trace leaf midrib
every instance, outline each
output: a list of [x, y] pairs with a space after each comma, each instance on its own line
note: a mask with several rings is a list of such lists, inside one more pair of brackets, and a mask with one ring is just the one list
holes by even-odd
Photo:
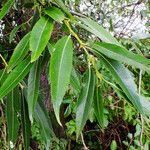
[[[31, 63], [29, 62], [26, 66], [21, 72], [19, 76], [18, 75], [16, 79], [15, 77], [15, 81], [14, 79], [12, 83], [11, 81], [11, 85], [10, 83], [9, 86], [4, 90], [3, 90], [1, 95], [4, 95], [2, 94], [6, 92], [4, 91], [7, 91], [18, 78], [19, 78], [29, 65]], [[5, 84], [6, 84], [6, 83], [5, 82]]]
[[68, 42], [70, 38], [69, 35], [64, 46], [63, 51], [62, 49], [62, 53], [61, 57], [62, 55], [59, 65], [60, 63], [58, 71], [58, 82], [56, 83], [59, 83], [55, 85], [57, 85], [57, 89], [56, 87], [57, 91], [57, 99], [58, 97], [59, 86], [58, 86], [60, 82], [60, 78], [62, 65], [63, 57], [64, 59], [65, 50], [67, 46]]
[[[34, 52], [36, 52], [37, 51], [40, 44], [41, 38], [45, 29], [46, 26], [48, 22], [48, 19], [47, 19], [44, 26], [43, 27], [40, 35], [38, 39], [36, 48], [34, 50], [30, 49]], [[34, 53], [33, 58], [35, 57], [37, 53]], [[42, 19], [43, 19], [43, 18], [42, 17]]]

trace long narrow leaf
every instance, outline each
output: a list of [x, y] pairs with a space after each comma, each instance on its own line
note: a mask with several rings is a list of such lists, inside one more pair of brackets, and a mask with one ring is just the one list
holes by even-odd
[[88, 119], [90, 110], [92, 106], [94, 93], [95, 85], [95, 75], [93, 71], [89, 68], [89, 69], [86, 75], [86, 82], [81, 91], [78, 101], [76, 116], [76, 130], [77, 138], [78, 138], [83, 128], [86, 123], [87, 119]]
[[64, 21], [65, 15], [64, 14], [59, 8], [55, 7], [50, 7], [48, 8], [47, 8], [44, 10], [45, 14], [46, 14], [56, 21], [62, 23], [63, 19]]
[[48, 18], [42, 17], [41, 17], [34, 26], [31, 32], [30, 41], [30, 50], [32, 51], [31, 62], [32, 62], [38, 59], [41, 54], [45, 48], [50, 38], [53, 28], [53, 21]]
[[118, 62], [117, 61], [105, 58], [104, 56], [99, 53], [98, 56], [103, 62], [108, 69], [111, 73], [116, 81], [122, 89], [124, 93], [128, 98], [130, 101], [140, 113], [143, 113], [143, 110], [141, 105], [140, 98], [137, 92], [137, 88], [135, 83], [134, 80], [133, 76], [132, 76], [130, 71], [121, 64]]
[[14, 88], [19, 84], [19, 82], [23, 80], [23, 79], [27, 74], [32, 66], [32, 64], [30, 62], [30, 57], [27, 58], [18, 65], [8, 76], [0, 88], [0, 99], [1, 99], [6, 95]]
[[121, 44], [108, 32], [101, 26], [96, 22], [88, 18], [79, 18], [79, 20], [83, 22], [83, 24], [79, 24], [79, 25], [88, 31], [100, 38], [102, 41], [114, 44], [121, 46]]
[[16, 0], [8, 0], [4, 5], [1, 10], [0, 13], [0, 20], [2, 20], [4, 16], [8, 13], [10, 8], [11, 8], [15, 1]]
[[10, 92], [7, 96], [6, 103], [6, 115], [7, 123], [8, 137], [8, 141], [11, 149], [12, 148], [15, 146], [15, 143], [17, 139], [19, 127], [19, 123], [17, 115], [18, 107], [15, 106], [19, 105], [16, 103], [18, 103], [20, 99], [19, 95], [19, 91], [18, 87], [16, 88]]
[[67, 8], [64, 4], [62, 0], [53, 0], [66, 14], [71, 17], [72, 16], [70, 12], [69, 12]]
[[103, 102], [102, 93], [100, 87], [101, 86], [96, 85], [95, 89], [94, 102], [94, 112], [99, 124], [103, 129], [104, 127], [104, 109]]
[[30, 137], [31, 129], [30, 129], [31, 127], [29, 117], [28, 110], [28, 106], [26, 100], [24, 96], [23, 92], [22, 90], [22, 94], [21, 107], [21, 118], [23, 133], [23, 138], [24, 148], [25, 150], [29, 150], [30, 148], [29, 149], [30, 143]]
[[27, 97], [28, 104], [29, 116], [31, 122], [33, 122], [33, 114], [36, 103], [38, 98], [39, 93], [39, 89], [40, 73], [40, 60], [37, 60], [33, 65], [30, 71], [28, 79]]
[[58, 122], [60, 123], [61, 125], [59, 116], [60, 106], [61, 104], [66, 91], [69, 83], [70, 82], [70, 78], [72, 66], [73, 48], [71, 38], [70, 40], [70, 36], [65, 36], [57, 42], [55, 46], [55, 50], [52, 54], [50, 64], [50, 75], [51, 89], [52, 101], [54, 109], [55, 114]]
[[47, 145], [51, 142], [49, 141], [53, 139], [52, 138], [56, 140], [57, 140], [56, 135], [54, 134], [50, 120], [50, 119], [46, 110], [45, 107], [41, 101], [38, 101], [35, 108], [34, 116], [36, 120], [37, 123], [39, 124], [42, 138], [44, 139], [45, 145]]
[[7, 66], [8, 72], [20, 63], [24, 58], [29, 50], [29, 41], [30, 33], [29, 33], [27, 34], [26, 34], [18, 44], [14, 50], [13, 54], [12, 55], [8, 64], [8, 68]]
[[108, 57], [112, 59], [117, 60], [121, 62], [129, 64], [146, 71], [149, 72], [150, 72], [150, 60], [145, 58], [141, 55], [132, 53], [133, 52], [128, 51], [124, 48], [117, 45], [112, 44], [108, 43], [96, 42], [93, 46], [94, 49]]

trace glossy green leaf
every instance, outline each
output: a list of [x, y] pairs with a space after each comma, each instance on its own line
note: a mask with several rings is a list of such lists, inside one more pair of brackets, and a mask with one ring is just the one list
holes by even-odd
[[77, 139], [81, 133], [81, 132], [83, 129], [89, 116], [89, 113], [92, 107], [94, 93], [95, 85], [95, 73], [89, 68], [87, 73], [86, 76], [86, 80], [84, 85], [79, 96], [77, 107], [76, 114], [76, 131]]
[[16, 0], [8, 0], [4, 5], [1, 10], [0, 13], [0, 20], [2, 20], [4, 16], [8, 13], [10, 8], [11, 8], [15, 1]]
[[53, 45], [49, 43], [48, 42], [47, 46], [49, 53], [52, 54], [53, 53], [55, 49]]
[[41, 17], [34, 26], [31, 32], [30, 41], [30, 50], [32, 51], [31, 62], [32, 62], [38, 59], [45, 48], [51, 36], [51, 35], [53, 28], [53, 21], [48, 18], [42, 17]]
[[52, 54], [50, 62], [50, 72], [49, 70], [50, 75], [51, 89], [52, 101], [54, 109], [55, 114], [58, 122], [60, 123], [61, 125], [59, 116], [60, 106], [61, 104], [66, 91], [69, 83], [70, 82], [70, 78], [72, 66], [73, 48], [72, 42], [70, 36], [65, 36], [58, 41], [55, 46], [55, 50]]
[[22, 25], [18, 25], [20, 26], [16, 26], [11, 32], [9, 38], [9, 42], [10, 44], [13, 40], [17, 32]]
[[22, 90], [22, 94], [21, 107], [21, 120], [23, 132], [23, 140], [24, 148], [25, 150], [29, 150], [30, 148], [29, 149], [30, 143], [30, 139], [31, 127], [29, 117], [28, 110], [28, 106], [25, 98], [24, 95], [23, 91]]
[[19, 94], [19, 89], [18, 87], [16, 88], [10, 92], [7, 96], [6, 103], [6, 111], [7, 127], [8, 137], [8, 141], [10, 148], [14, 148], [17, 138], [19, 129], [19, 123], [17, 115], [18, 110], [19, 112], [18, 107], [16, 107], [18, 102], [19, 102], [20, 99]]
[[23, 79], [27, 74], [32, 66], [31, 62], [30, 64], [30, 59], [29, 57], [27, 58], [18, 65], [8, 76], [0, 88], [0, 99], [1, 99], [6, 95], [14, 88], [19, 84], [19, 82], [23, 80]]
[[24, 59], [27, 54], [29, 50], [29, 41], [30, 33], [29, 33], [27, 34], [26, 34], [18, 44], [14, 50], [13, 54], [12, 55], [8, 64], [7, 71], [8, 69], [8, 72], [12, 69], [19, 64], [20, 64], [20, 62]]
[[95, 89], [94, 100], [94, 112], [99, 124], [101, 127], [102, 128], [104, 128], [104, 108], [102, 95], [101, 88], [100, 86], [96, 85]]
[[102, 41], [114, 44], [121, 46], [121, 44], [108, 32], [100, 25], [96, 22], [88, 18], [79, 18], [79, 20], [83, 22], [83, 24], [79, 24], [79, 25], [88, 31], [100, 38]]
[[129, 64], [146, 71], [149, 72], [150, 72], [150, 60], [145, 58], [141, 55], [137, 54], [135, 54], [129, 51], [124, 48], [117, 45], [112, 44], [108, 43], [96, 42], [93, 46], [94, 49], [108, 57], [112, 59], [117, 60], [121, 62]]
[[108, 69], [111, 73], [113, 76], [113, 77], [119, 85], [123, 91], [126, 96], [127, 96], [130, 101], [140, 113], [143, 113], [143, 110], [141, 105], [140, 98], [137, 92], [137, 88], [135, 83], [134, 80], [133, 76], [132, 76], [130, 71], [121, 64], [118, 62], [117, 61], [105, 58], [104, 56], [99, 53], [97, 53], [99, 58], [100, 58], [101, 62], [102, 60], [103, 62]]
[[41, 64], [40, 60], [37, 60], [33, 65], [30, 71], [28, 79], [27, 97], [28, 106], [29, 114], [30, 121], [33, 122], [33, 114], [34, 110], [38, 97], [39, 93], [39, 89], [40, 75], [41, 65], [39, 64]]
[[70, 79], [70, 83], [73, 88], [79, 93], [81, 89], [81, 87], [79, 77], [75, 69], [73, 67], [72, 70]]
[[53, 0], [66, 14], [71, 17], [72, 16], [71, 13], [70, 13], [65, 5], [62, 0]]
[[63, 21], [65, 17], [64, 14], [59, 8], [55, 7], [48, 7], [50, 8], [46, 8], [44, 11], [44, 13], [45, 13], [49, 16], [54, 20], [58, 22], [62, 23], [62, 21]]
[[53, 138], [53, 139], [57, 140], [55, 133], [54, 134], [53, 130], [49, 116], [46, 109], [45, 108], [45, 107], [41, 101], [38, 101], [36, 105], [34, 113], [34, 117], [36, 121], [39, 125], [40, 127], [41, 135], [45, 143], [45, 145], [48, 145], [49, 144], [51, 139]]

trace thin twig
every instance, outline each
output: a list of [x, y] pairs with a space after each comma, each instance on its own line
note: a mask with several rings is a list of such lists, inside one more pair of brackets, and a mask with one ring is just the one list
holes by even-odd
[[[140, 114], [141, 122], [141, 126], [140, 139], [140, 146], [141, 150], [143, 149], [143, 145], [142, 140], [144, 129], [144, 120], [142, 114]], [[140, 97], [141, 86], [142, 72], [142, 71], [140, 68], [139, 79], [138, 92], [138, 93]]]
[[81, 137], [84, 148], [84, 150], [89, 150], [85, 143], [82, 132], [81, 134]]

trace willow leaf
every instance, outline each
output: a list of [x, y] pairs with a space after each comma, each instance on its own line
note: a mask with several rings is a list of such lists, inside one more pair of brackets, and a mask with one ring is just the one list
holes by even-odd
[[95, 89], [94, 102], [94, 112], [99, 124], [103, 129], [104, 127], [104, 109], [103, 102], [102, 93], [100, 87], [101, 86], [96, 85]]
[[23, 80], [23, 79], [27, 74], [30, 70], [30, 69], [32, 66], [32, 64], [30, 62], [30, 57], [27, 58], [18, 65], [8, 76], [0, 88], [0, 99], [1, 99], [6, 95], [14, 88], [19, 84], [19, 82]]
[[135, 54], [129, 51], [124, 48], [117, 45], [112, 44], [108, 43], [96, 42], [93, 46], [94, 49], [101, 53], [110, 58], [127, 64], [132, 65], [136, 67], [146, 71], [149, 72], [150, 72], [150, 60], [145, 58], [141, 55], [137, 54]]
[[26, 34], [18, 44], [14, 50], [13, 54], [12, 55], [8, 64], [7, 71], [8, 69], [8, 72], [20, 63], [24, 58], [28, 52], [29, 50], [29, 41], [30, 33]]
[[36, 105], [34, 113], [34, 117], [36, 121], [39, 125], [40, 127], [41, 135], [45, 143], [45, 145], [48, 145], [49, 144], [51, 139], [53, 138], [53, 139], [57, 140], [55, 133], [53, 131], [52, 125], [48, 114], [46, 109], [45, 108], [45, 107], [41, 101], [39, 100]]
[[82, 25], [81, 22], [79, 25], [88, 31], [100, 38], [102, 41], [114, 44], [121, 46], [121, 44], [108, 32], [99, 24], [96, 22], [88, 18], [79, 18], [80, 21], [82, 21]]
[[65, 15], [64, 14], [59, 8], [55, 7], [48, 7], [50, 8], [46, 8], [44, 11], [44, 13], [51, 17], [52, 19], [58, 22], [62, 23], [63, 19], [64, 21]]
[[10, 92], [7, 96], [6, 103], [6, 114], [7, 124], [8, 140], [10, 147], [10, 148], [14, 148], [17, 138], [19, 129], [19, 123], [17, 115], [17, 112], [19, 112], [18, 107], [16, 107], [16, 106], [20, 99], [19, 95], [19, 91], [18, 87], [16, 88]]
[[53, 28], [53, 21], [48, 18], [42, 17], [41, 17], [34, 26], [31, 32], [30, 41], [30, 50], [32, 51], [31, 62], [32, 62], [38, 59], [41, 54], [45, 48], [50, 38]]
[[115, 80], [119, 85], [123, 91], [126, 96], [127, 96], [130, 101], [140, 113], [143, 113], [143, 110], [141, 104], [141, 100], [137, 92], [137, 88], [135, 83], [134, 80], [133, 76], [132, 76], [130, 71], [126, 68], [125, 67], [123, 64], [121, 64], [118, 62], [117, 61], [105, 58], [104, 56], [99, 53], [98, 56], [100, 59], [105, 65], [111, 73], [113, 76], [113, 77]]
[[70, 13], [65, 5], [62, 0], [53, 0], [66, 14], [71, 17], [72, 16], [71, 13]]
[[89, 113], [92, 107], [94, 93], [95, 85], [95, 75], [93, 71], [89, 68], [87, 73], [86, 76], [86, 82], [83, 87], [80, 94], [78, 101], [77, 107], [76, 118], [76, 130], [77, 138], [78, 138], [81, 132], [84, 127], [89, 116]]
[[28, 79], [27, 97], [28, 104], [29, 116], [31, 122], [33, 122], [33, 114], [36, 103], [38, 98], [39, 93], [39, 89], [40, 73], [40, 60], [37, 60], [33, 65], [30, 71]]
[[30, 143], [30, 137], [31, 129], [30, 129], [31, 127], [29, 117], [28, 110], [28, 106], [26, 100], [24, 96], [23, 92], [22, 90], [22, 94], [21, 107], [21, 120], [23, 132], [23, 140], [24, 148], [25, 150], [29, 150], [30, 148], [29, 149]]
[[70, 40], [70, 36], [65, 36], [58, 41], [55, 46], [55, 50], [52, 54], [50, 62], [50, 69], [49, 73], [50, 75], [51, 89], [52, 101], [54, 109], [55, 114], [58, 122], [60, 123], [61, 125], [59, 116], [60, 106], [61, 104], [66, 91], [69, 83], [70, 82], [70, 78], [72, 66], [73, 48], [71, 38]]
[[0, 20], [2, 20], [4, 16], [8, 13], [10, 8], [11, 8], [15, 1], [16, 0], [8, 0], [4, 5], [1, 10], [0, 13]]

